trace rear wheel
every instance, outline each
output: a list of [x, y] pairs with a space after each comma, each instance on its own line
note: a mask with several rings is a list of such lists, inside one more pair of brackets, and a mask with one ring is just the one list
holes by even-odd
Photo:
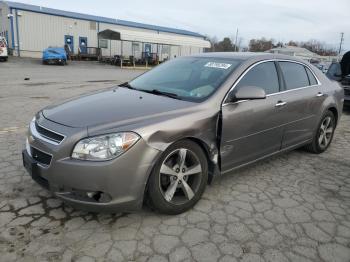
[[334, 115], [331, 111], [327, 111], [323, 116], [320, 122], [317, 130], [314, 136], [312, 143], [311, 143], [305, 147], [310, 152], [318, 154], [323, 152], [327, 150], [332, 141], [335, 129], [336, 124]]
[[188, 140], [176, 142], [165, 151], [153, 170], [149, 180], [148, 195], [150, 205], [159, 212], [167, 214], [178, 214], [186, 211], [195, 205], [201, 197], [205, 189], [208, 178], [208, 165], [206, 156], [200, 146], [193, 142]]

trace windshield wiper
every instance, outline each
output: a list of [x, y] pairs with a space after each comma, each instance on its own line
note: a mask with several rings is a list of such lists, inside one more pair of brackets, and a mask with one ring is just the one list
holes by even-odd
[[123, 83], [117, 86], [121, 87], [125, 87], [129, 89], [135, 89], [135, 88], [131, 86], [128, 82], [124, 82], [126, 83]]
[[157, 89], [150, 90], [142, 89], [137, 89], [140, 91], [149, 93], [157, 95], [160, 95], [176, 99], [181, 100], [182, 100], [177, 94], [168, 92], [161, 91]]
[[181, 100], [182, 100], [177, 94], [168, 92], [161, 91], [157, 89], [149, 90], [145, 89], [141, 89], [135, 88], [132, 86], [127, 82], [126, 82], [119, 85], [117, 86], [121, 87], [125, 87], [129, 89], [136, 90], [143, 92], [149, 93], [157, 95], [160, 95], [176, 99]]

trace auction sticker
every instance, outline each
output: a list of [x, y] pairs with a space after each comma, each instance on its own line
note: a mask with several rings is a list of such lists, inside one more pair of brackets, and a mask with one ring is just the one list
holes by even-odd
[[205, 67], [218, 68], [222, 69], [226, 69], [230, 68], [232, 64], [225, 63], [211, 62], [207, 62], [209, 63], [205, 64]]

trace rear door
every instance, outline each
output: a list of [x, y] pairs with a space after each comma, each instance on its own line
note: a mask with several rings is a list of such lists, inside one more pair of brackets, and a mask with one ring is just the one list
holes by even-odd
[[265, 156], [279, 151], [281, 144], [283, 131], [281, 125], [284, 117], [281, 112], [282, 108], [277, 105], [281, 102], [280, 87], [280, 80], [278, 76], [274, 61], [266, 61], [255, 65], [241, 78], [231, 92], [236, 92], [237, 90], [246, 86], [255, 86], [262, 87], [265, 91], [267, 95], [266, 99], [258, 100], [247, 100], [230, 103], [224, 103], [222, 107], [222, 119], [221, 150], [221, 166], [223, 172]]
[[301, 63], [290, 61], [279, 61], [279, 65], [284, 81], [285, 90], [281, 95], [281, 99], [286, 103], [283, 109], [285, 117], [284, 130], [283, 134], [282, 149], [298, 145], [304, 143], [309, 140], [311, 140], [319, 119], [319, 111], [326, 96], [322, 92], [319, 82], [310, 68]]

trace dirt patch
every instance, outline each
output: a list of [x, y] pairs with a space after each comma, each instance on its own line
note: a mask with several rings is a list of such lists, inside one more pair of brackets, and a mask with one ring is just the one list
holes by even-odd
[[111, 82], [121, 82], [117, 80], [91, 80], [86, 82], [91, 83], [96, 83]]
[[22, 85], [27, 86], [40, 86], [49, 85], [58, 84], [58, 82], [38, 82], [34, 83], [25, 83]]
[[34, 96], [29, 98], [33, 99], [50, 99], [50, 97], [46, 96]]

